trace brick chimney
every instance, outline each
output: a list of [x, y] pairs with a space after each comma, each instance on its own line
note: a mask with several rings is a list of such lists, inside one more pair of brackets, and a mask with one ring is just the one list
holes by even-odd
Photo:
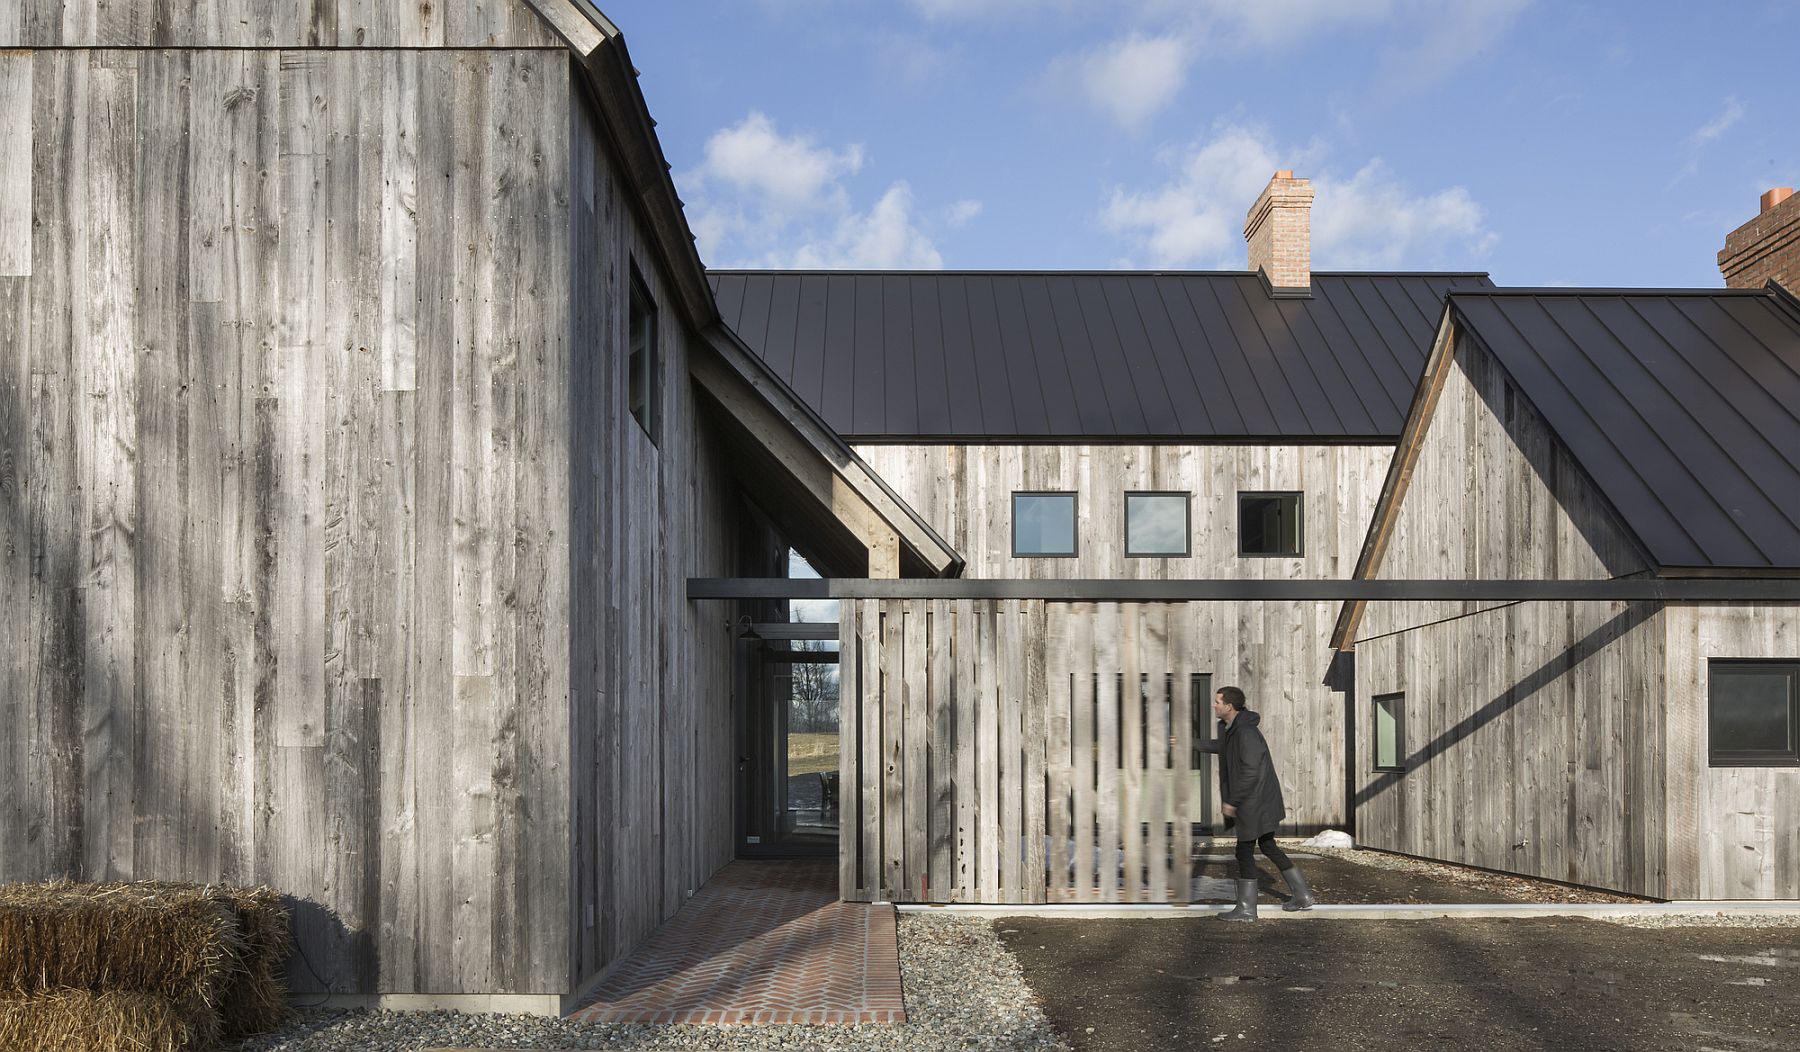
[[1291, 170], [1278, 170], [1250, 209], [1245, 222], [1244, 234], [1248, 247], [1249, 269], [1261, 271], [1270, 285], [1278, 291], [1310, 294], [1310, 210], [1314, 195], [1308, 179], [1295, 179]]
[[1718, 255], [1718, 263], [1728, 288], [1762, 288], [1771, 278], [1792, 292], [1800, 292], [1800, 199], [1789, 186], [1769, 190], [1761, 196], [1759, 215], [1727, 235], [1724, 248]]

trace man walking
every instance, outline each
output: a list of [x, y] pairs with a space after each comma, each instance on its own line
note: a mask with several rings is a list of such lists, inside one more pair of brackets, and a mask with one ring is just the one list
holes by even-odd
[[1221, 796], [1228, 827], [1235, 827], [1237, 842], [1236, 908], [1219, 915], [1218, 920], [1247, 922], [1257, 920], [1257, 891], [1255, 851], [1258, 847], [1284, 877], [1291, 894], [1283, 911], [1309, 910], [1316, 903], [1304, 876], [1276, 843], [1275, 832], [1286, 811], [1276, 771], [1260, 728], [1260, 714], [1247, 709], [1244, 691], [1228, 685], [1216, 691], [1211, 706], [1220, 723], [1218, 738], [1202, 745], [1203, 750], [1220, 754], [1219, 773]]

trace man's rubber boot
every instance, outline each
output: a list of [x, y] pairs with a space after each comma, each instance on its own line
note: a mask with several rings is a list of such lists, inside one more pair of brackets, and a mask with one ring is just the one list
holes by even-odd
[[1251, 922], [1257, 920], [1257, 897], [1258, 885], [1256, 880], [1235, 880], [1237, 901], [1236, 908], [1215, 916], [1218, 920], [1238, 922]]
[[1290, 891], [1290, 898], [1281, 906], [1282, 910], [1287, 912], [1310, 910], [1317, 903], [1306, 880], [1297, 865], [1281, 871], [1283, 877]]

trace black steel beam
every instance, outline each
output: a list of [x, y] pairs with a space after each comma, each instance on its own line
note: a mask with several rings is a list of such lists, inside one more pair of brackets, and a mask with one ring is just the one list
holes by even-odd
[[1626, 578], [1607, 580], [1340, 580], [1252, 579], [1152, 580], [1084, 579], [1052, 580], [975, 579], [873, 579], [689, 578], [688, 599], [1034, 599], [1038, 600], [1183, 602], [1194, 601], [1586, 601], [1769, 602], [1800, 603], [1800, 578]]
[[765, 640], [839, 640], [840, 626], [836, 623], [800, 622], [753, 623], [749, 629], [756, 635]]

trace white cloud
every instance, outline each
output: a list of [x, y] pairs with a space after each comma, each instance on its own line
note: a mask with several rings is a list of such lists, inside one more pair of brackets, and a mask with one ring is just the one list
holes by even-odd
[[1681, 168], [1671, 179], [1670, 186], [1675, 185], [1698, 172], [1705, 149], [1720, 138], [1745, 116], [1745, 106], [1734, 96], [1729, 96], [1723, 102], [1722, 109], [1714, 116], [1691, 132], [1683, 141], [1686, 158]]
[[1189, 43], [1173, 35], [1149, 35], [1134, 33], [1081, 55], [1060, 60], [1051, 67], [1051, 80], [1073, 84], [1087, 102], [1122, 126], [1136, 129], [1173, 100], [1186, 80], [1190, 51]]
[[964, 199], [952, 203], [945, 212], [945, 224], [952, 229], [958, 229], [966, 225], [981, 213], [983, 206], [981, 201], [970, 199]]
[[1382, 79], [1391, 89], [1406, 90], [1422, 88], [1442, 80], [1459, 66], [1494, 46], [1508, 31], [1532, 0], [1460, 0], [1454, 3], [1429, 0], [1423, 5], [1408, 5], [1400, 14], [1414, 23], [1421, 32], [1411, 44], [1401, 43], [1387, 49], [1382, 59]]
[[[1241, 227], [1245, 213], [1280, 161], [1274, 147], [1263, 137], [1243, 127], [1226, 126], [1210, 141], [1196, 146], [1178, 161], [1174, 177], [1162, 186], [1143, 191], [1114, 190], [1101, 214], [1102, 226], [1136, 242], [1158, 266], [1242, 267]], [[1299, 164], [1297, 157], [1287, 163]]]
[[807, 241], [788, 253], [777, 251], [765, 257], [769, 266], [809, 269], [941, 269], [944, 261], [930, 239], [913, 221], [911, 190], [904, 181], [893, 184], [868, 212], [844, 215], [828, 237]]
[[1394, 16], [1397, 0], [1257, 0], [1251, 3], [1240, 0], [1201, 0], [1184, 6], [1195, 15], [1197, 33], [1207, 41], [1233, 47], [1278, 48], [1346, 24], [1382, 22]]
[[1315, 269], [1387, 269], [1467, 262], [1488, 252], [1497, 238], [1485, 225], [1483, 210], [1464, 187], [1452, 187], [1424, 194], [1412, 192], [1379, 158], [1368, 161], [1345, 179], [1324, 168], [1324, 150], [1316, 144], [1301, 149], [1282, 149], [1261, 131], [1233, 125], [1220, 128], [1210, 140], [1194, 145], [1175, 160], [1173, 176], [1163, 185], [1143, 190], [1114, 189], [1100, 215], [1101, 224], [1149, 256], [1155, 266], [1241, 269], [1247, 264], [1241, 230], [1248, 209], [1277, 167], [1292, 167], [1304, 178], [1313, 170], [1312, 250]]
[[[847, 179], [862, 169], [866, 158], [860, 145], [837, 148], [821, 145], [801, 134], [784, 135], [766, 115], [753, 111], [741, 123], [717, 131], [707, 142], [702, 163], [693, 171], [678, 173], [676, 179], [688, 201], [687, 215], [703, 256], [712, 265], [808, 268], [939, 268], [944, 263], [925, 226], [915, 214], [911, 189], [905, 181], [894, 181], [868, 209], [856, 208]], [[980, 203], [960, 200], [947, 211], [945, 225], [956, 226], [973, 219]]]
[[1367, 162], [1347, 182], [1325, 177], [1315, 180], [1315, 197], [1312, 219], [1315, 266], [1319, 269], [1410, 269], [1436, 265], [1447, 257], [1464, 262], [1487, 254], [1498, 238], [1484, 226], [1484, 212], [1464, 187], [1452, 187], [1427, 194], [1413, 194], [1378, 157]]
[[854, 144], [840, 151], [817, 146], [806, 136], [781, 136], [766, 115], [753, 111], [739, 124], [719, 130], [707, 141], [701, 175], [710, 180], [717, 180], [760, 196], [767, 207], [789, 210], [817, 207], [829, 192], [838, 192], [837, 179], [860, 170], [863, 162], [862, 146]]
[[1049, 12], [1071, 12], [1077, 9], [1076, 0], [911, 0], [911, 6], [928, 20], [983, 20]]
[[1733, 95], [1725, 99], [1722, 110], [1715, 116], [1692, 132], [1686, 140], [1688, 147], [1696, 150], [1719, 138], [1728, 130], [1739, 122], [1745, 114], [1745, 106]]

